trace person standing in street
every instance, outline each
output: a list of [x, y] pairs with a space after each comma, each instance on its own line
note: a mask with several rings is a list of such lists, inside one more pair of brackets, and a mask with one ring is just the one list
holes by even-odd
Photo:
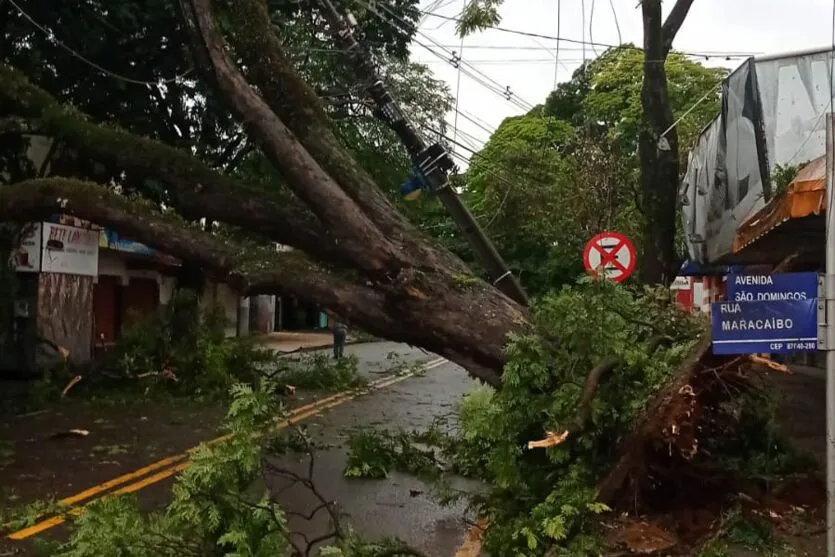
[[347, 334], [347, 326], [341, 321], [337, 319], [334, 319], [333, 332], [333, 350], [335, 359], [339, 359], [343, 357]]

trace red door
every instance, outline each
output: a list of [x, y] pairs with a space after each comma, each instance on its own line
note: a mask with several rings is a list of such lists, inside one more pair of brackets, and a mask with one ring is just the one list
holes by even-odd
[[115, 342], [117, 335], [117, 298], [121, 278], [113, 276], [100, 275], [97, 282], [94, 286], [93, 298], [94, 320], [94, 329], [95, 335], [93, 341], [94, 345]]

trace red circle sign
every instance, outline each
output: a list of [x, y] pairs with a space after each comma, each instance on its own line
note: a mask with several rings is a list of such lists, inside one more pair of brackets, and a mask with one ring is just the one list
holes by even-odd
[[584, 265], [587, 271], [597, 276], [602, 276], [618, 283], [622, 282], [628, 278], [634, 271], [637, 259], [634, 245], [625, 235], [614, 232], [604, 232], [593, 237], [585, 247], [583, 259]]

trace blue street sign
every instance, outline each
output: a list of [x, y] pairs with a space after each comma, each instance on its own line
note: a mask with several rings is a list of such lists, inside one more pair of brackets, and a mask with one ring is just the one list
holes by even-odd
[[768, 353], [809, 352], [817, 350], [817, 333], [818, 319], [816, 298], [806, 300], [790, 301], [722, 302], [712, 304], [712, 327], [713, 353], [718, 355]]
[[800, 301], [813, 299], [817, 297], [818, 287], [818, 272], [804, 272], [802, 273], [781, 273], [769, 275], [728, 274], [727, 281], [728, 300], [734, 302], [774, 301]]

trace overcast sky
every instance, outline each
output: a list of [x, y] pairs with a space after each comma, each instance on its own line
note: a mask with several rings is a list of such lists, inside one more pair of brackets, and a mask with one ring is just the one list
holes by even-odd
[[[580, 64], [584, 54], [582, 45], [559, 40], [559, 65], [555, 65], [558, 40], [530, 37], [494, 30], [477, 33], [467, 38], [461, 51], [453, 22], [427, 15], [415, 40], [432, 47], [431, 51], [416, 44], [413, 48], [413, 60], [427, 63], [437, 77], [447, 82], [455, 94], [459, 72], [445, 60], [456, 50], [466, 63], [461, 66], [457, 141], [477, 150], [504, 118], [525, 112], [525, 107], [541, 103], [553, 88], [556, 68], [558, 81], [566, 81]], [[673, 46], [680, 51], [752, 54], [780, 53], [827, 46], [832, 42], [832, 0], [696, 0]], [[501, 12], [503, 28], [550, 36], [558, 36], [557, 4], [561, 2], [559, 36], [568, 39], [610, 44], [622, 42], [643, 43], [639, 0], [572, 0], [506, 0]], [[465, 0], [422, 0], [421, 8], [442, 16], [457, 17]], [[706, 65], [736, 68], [744, 59], [743, 55], [729, 60], [719, 57], [703, 60]], [[516, 103], [508, 101], [498, 92], [493, 92], [485, 84], [502, 91], [509, 86]], [[586, 46], [585, 57], [591, 58], [606, 48]], [[460, 156], [470, 157], [465, 148], [456, 148]], [[451, 137], [455, 113], [448, 116]], [[675, 2], [664, 0], [665, 14]], [[612, 5], [620, 28], [619, 36]]]

